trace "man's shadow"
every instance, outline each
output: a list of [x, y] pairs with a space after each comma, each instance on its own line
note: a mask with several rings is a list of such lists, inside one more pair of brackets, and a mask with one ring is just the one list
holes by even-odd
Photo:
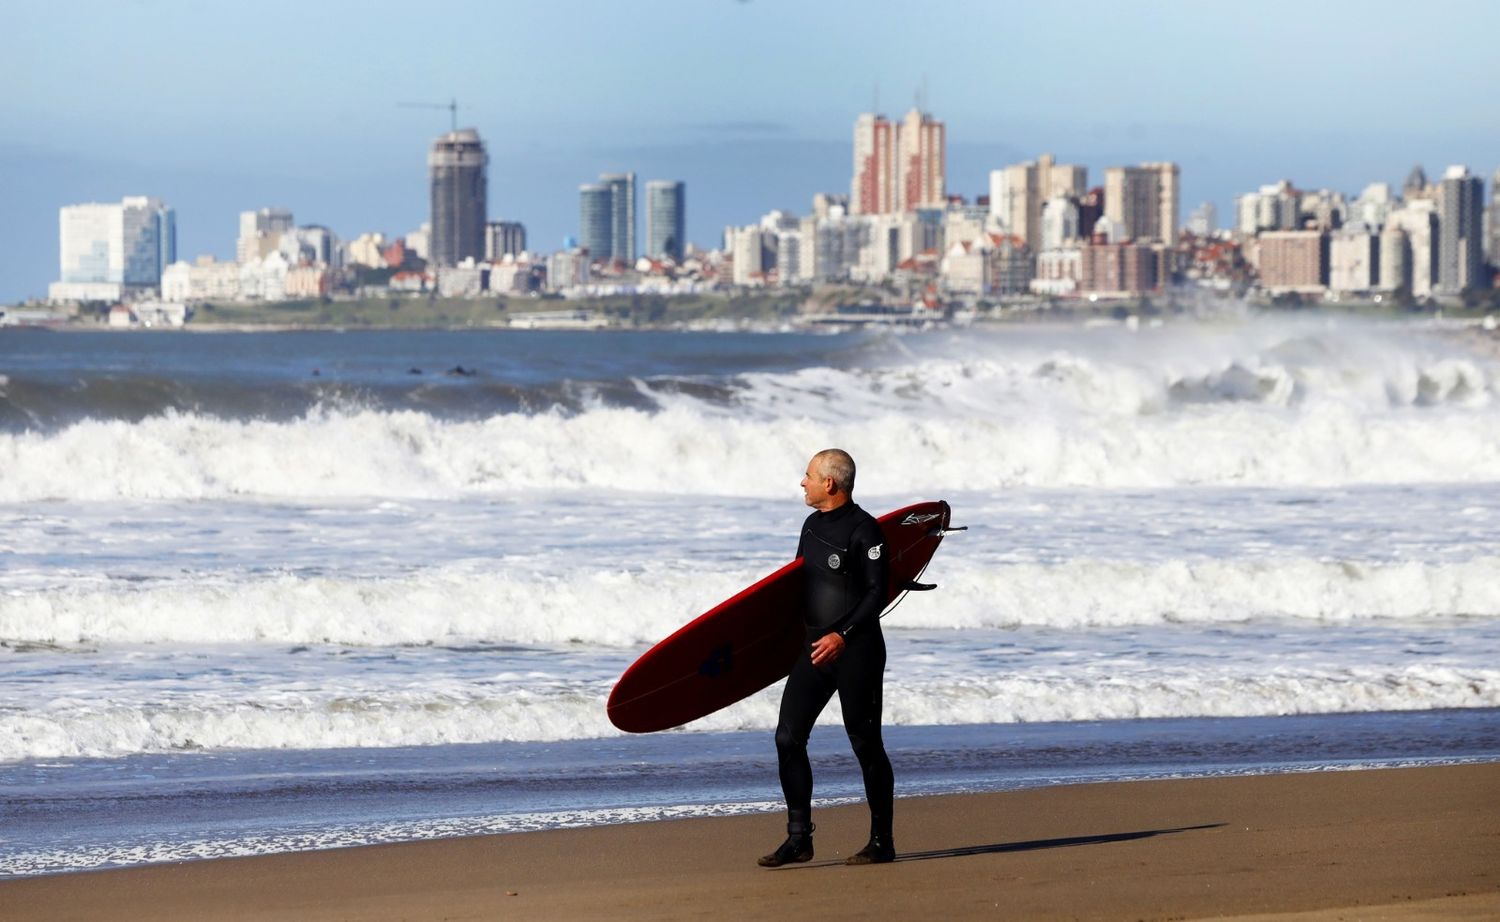
[[[968, 846], [898, 854], [894, 862], [907, 862], [979, 855], [1024, 852], [1046, 849], [1093, 845], [1140, 840], [1165, 835], [1224, 827], [1226, 822], [1185, 827], [1046, 839]], [[844, 866], [843, 860], [814, 862], [782, 868], [789, 870]]]

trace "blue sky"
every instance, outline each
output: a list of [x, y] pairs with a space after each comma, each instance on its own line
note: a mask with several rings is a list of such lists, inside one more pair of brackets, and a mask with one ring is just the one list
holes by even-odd
[[1488, 179], [1500, 165], [1500, 4], [1482, 0], [1299, 0], [1239, 4], [1166, 0], [1057, 3], [764, 0], [477, 2], [130, 0], [42, 3], [21, 1], [8, 10], [0, 45], [0, 216], [0, 302], [41, 294], [57, 273], [57, 207], [138, 194], [161, 196], [178, 209], [180, 255], [232, 256], [238, 211], [274, 205], [291, 207], [299, 223], [324, 223], [348, 238], [368, 229], [399, 236], [426, 220], [426, 148], [449, 125], [446, 111], [398, 108], [397, 102], [458, 100], [460, 125], [477, 127], [490, 149], [490, 217], [524, 221], [534, 248], [552, 249], [577, 228], [576, 186], [610, 170], [688, 182], [688, 239], [714, 246], [725, 223], [749, 223], [773, 207], [804, 213], [816, 191], [848, 191], [852, 122], [878, 98], [881, 110], [899, 116], [926, 81], [928, 109], [947, 124], [949, 190], [971, 198], [986, 191], [988, 170], [1045, 152], [1088, 165], [1093, 182], [1107, 166], [1168, 158], [1182, 164], [1184, 211], [1213, 200], [1227, 222], [1233, 195], [1280, 178], [1357, 193], [1368, 181], [1400, 182], [1415, 162], [1434, 174], [1462, 162]]

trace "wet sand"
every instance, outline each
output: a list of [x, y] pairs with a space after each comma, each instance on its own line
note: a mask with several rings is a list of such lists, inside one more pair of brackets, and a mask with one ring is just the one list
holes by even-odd
[[862, 805], [819, 811], [815, 861], [770, 871], [754, 863], [783, 837], [780, 816], [739, 816], [482, 837], [198, 862], [0, 881], [0, 920], [223, 920], [634, 919], [1273, 919], [1319, 922], [1338, 920], [1500, 918], [1500, 764], [1061, 786], [1014, 792], [902, 799], [897, 814], [897, 863], [846, 868], [841, 859], [863, 845], [868, 822]]

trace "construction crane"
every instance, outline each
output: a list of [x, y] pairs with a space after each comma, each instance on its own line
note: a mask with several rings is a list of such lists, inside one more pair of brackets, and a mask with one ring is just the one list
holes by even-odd
[[452, 131], [457, 132], [457, 112], [458, 106], [454, 97], [448, 104], [419, 102], [398, 102], [397, 106], [403, 108], [446, 109], [450, 112], [451, 126]]

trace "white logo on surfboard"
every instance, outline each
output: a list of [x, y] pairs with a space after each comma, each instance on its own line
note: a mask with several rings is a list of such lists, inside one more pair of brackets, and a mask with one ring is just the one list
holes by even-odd
[[878, 560], [881, 556], [883, 545], [877, 545], [870, 548], [867, 553], [868, 558], [873, 561]]

